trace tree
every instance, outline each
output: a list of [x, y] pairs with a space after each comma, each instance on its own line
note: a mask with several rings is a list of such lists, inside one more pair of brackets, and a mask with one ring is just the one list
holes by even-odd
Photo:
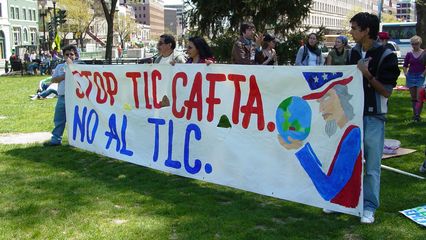
[[[183, 16], [188, 19], [190, 27], [194, 28], [193, 34], [210, 37], [214, 49], [216, 49], [215, 56], [222, 61], [229, 61], [231, 52], [232, 44], [239, 32], [239, 25], [244, 21], [252, 22], [255, 26], [258, 33], [271, 32], [284, 38], [286, 38], [293, 32], [301, 26], [301, 21], [308, 16], [313, 0], [290, 0], [286, 1], [278, 0], [263, 1], [253, 0], [239, 0], [217, 1], [193, 0], [185, 0], [184, 2], [188, 9]], [[280, 57], [280, 62], [289, 60]], [[223, 52], [228, 55], [222, 55]], [[295, 47], [301, 46], [297, 44]]]
[[381, 22], [384, 23], [398, 22], [398, 20], [395, 15], [394, 15], [387, 13], [382, 13], [382, 17]]
[[121, 46], [124, 50], [124, 45], [125, 41], [129, 41], [130, 39], [130, 34], [135, 33], [137, 30], [137, 25], [135, 21], [131, 16], [127, 15], [118, 14], [116, 17], [114, 24], [114, 31], [118, 33], [120, 39], [121, 45]]
[[272, 30], [276, 33], [287, 33], [299, 27], [303, 18], [307, 17], [313, 0], [289, 0], [284, 2], [280, 0], [261, 1], [255, 0], [240, 0], [218, 1], [192, 0], [185, 0], [185, 4], [192, 6], [185, 13], [191, 27], [197, 26], [199, 32], [205, 35], [213, 38], [226, 32], [238, 32], [240, 23], [244, 21], [249, 21], [253, 23], [258, 31], [263, 32], [266, 30]]
[[63, 26], [62, 24], [60, 29], [64, 34], [63, 39], [70, 32], [76, 33], [74, 37], [77, 37], [77, 46], [80, 42], [80, 47], [84, 48], [83, 44], [83, 40], [86, 35], [86, 31], [89, 27], [93, 21], [95, 16], [95, 11], [82, 11], [82, 9], [91, 9], [92, 3], [88, 0], [59, 0], [58, 2], [63, 9], [67, 10], [67, 21]]
[[422, 48], [426, 48], [426, 1], [424, 0], [417, 0], [416, 3], [417, 22], [416, 29], [416, 34], [422, 38]]
[[113, 44], [114, 24], [114, 20], [115, 10], [118, 0], [110, 0], [107, 4], [107, 0], [100, 0], [105, 16], [107, 23], [107, 39], [106, 46], [105, 59], [109, 65], [112, 61], [112, 48]]

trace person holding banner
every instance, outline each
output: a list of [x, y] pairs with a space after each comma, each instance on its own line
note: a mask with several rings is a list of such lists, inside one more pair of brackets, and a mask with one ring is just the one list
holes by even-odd
[[364, 95], [364, 114], [363, 118], [364, 126], [364, 147], [365, 169], [363, 186], [364, 190], [364, 211], [361, 219], [361, 223], [375, 223], [374, 214], [379, 205], [381, 162], [384, 144], [384, 137], [388, 98], [391, 96], [392, 90], [396, 85], [396, 81], [400, 74], [397, 57], [391, 50], [386, 48], [376, 41], [379, 30], [379, 20], [377, 16], [366, 12], [362, 12], [357, 14], [350, 19], [351, 28], [350, 33], [357, 44], [352, 48], [349, 60], [350, 64], [356, 64], [363, 75]]
[[176, 43], [175, 39], [172, 35], [168, 34], [164, 34], [160, 36], [160, 39], [157, 45], [157, 47], [159, 51], [160, 56], [159, 57], [155, 59], [154, 63], [165, 64], [170, 64], [174, 65], [176, 63], [183, 63], [187, 62], [185, 57], [182, 53], [175, 51]]
[[204, 39], [204, 38], [197, 36], [193, 37], [190, 37], [188, 40], [187, 53], [189, 58], [188, 59], [186, 63], [205, 63], [208, 65], [215, 62], [215, 60], [213, 56], [212, 51], [210, 47]]
[[58, 94], [58, 98], [57, 103], [55, 108], [54, 119], [54, 128], [52, 132], [52, 136], [50, 141], [43, 144], [45, 146], [60, 146], [62, 143], [62, 136], [65, 129], [66, 122], [65, 101], [65, 70], [66, 64], [70, 64], [76, 59], [77, 53], [77, 49], [74, 45], [70, 45], [63, 48], [62, 51], [64, 58], [65, 62], [57, 65], [52, 76], [52, 83], [58, 83], [58, 88], [57, 90]]

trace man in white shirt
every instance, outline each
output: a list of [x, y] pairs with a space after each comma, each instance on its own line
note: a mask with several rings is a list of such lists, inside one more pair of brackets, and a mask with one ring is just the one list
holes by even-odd
[[74, 45], [70, 45], [63, 48], [62, 50], [65, 62], [57, 65], [52, 76], [52, 83], [58, 83], [58, 98], [57, 103], [55, 108], [54, 121], [55, 126], [52, 132], [52, 136], [49, 142], [44, 143], [44, 146], [60, 146], [62, 142], [62, 136], [65, 129], [66, 122], [65, 101], [65, 67], [67, 63], [70, 63], [76, 59], [77, 53], [77, 49]]

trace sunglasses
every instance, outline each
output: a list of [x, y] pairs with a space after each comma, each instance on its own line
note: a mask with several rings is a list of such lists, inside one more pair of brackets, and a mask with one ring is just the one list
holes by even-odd
[[417, 42], [415, 43], [411, 43], [411, 45], [419, 45], [420, 43], [421, 42]]
[[187, 46], [188, 51], [189, 50], [193, 49], [193, 47], [189, 46]]
[[64, 55], [68, 57], [69, 56], [74, 56], [76, 54], [72, 53], [68, 53]]

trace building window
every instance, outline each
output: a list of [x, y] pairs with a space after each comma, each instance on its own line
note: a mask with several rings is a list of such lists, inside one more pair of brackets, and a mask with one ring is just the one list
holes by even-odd
[[23, 20], [27, 20], [27, 18], [26, 9], [23, 9]]
[[0, 2], [0, 17], [2, 17], [2, 6]]
[[14, 9], [12, 6], [10, 9], [10, 14], [11, 14], [10, 18], [13, 19], [15, 18]]
[[34, 21], [37, 21], [36, 16], [36, 10], [33, 10], [33, 15]]
[[21, 41], [21, 29], [18, 27], [14, 27], [13, 30], [13, 41], [14, 45], [20, 45]]
[[31, 44], [34, 45], [36, 44], [36, 38], [37, 40], [36, 35], [36, 29], [33, 29], [33, 27], [30, 31], [30, 36]]
[[28, 30], [26, 29], [24, 29], [23, 36], [23, 40], [24, 42], [28, 42]]
[[15, 9], [15, 15], [16, 19], [20, 19], [19, 14], [19, 9], [17, 6]]

